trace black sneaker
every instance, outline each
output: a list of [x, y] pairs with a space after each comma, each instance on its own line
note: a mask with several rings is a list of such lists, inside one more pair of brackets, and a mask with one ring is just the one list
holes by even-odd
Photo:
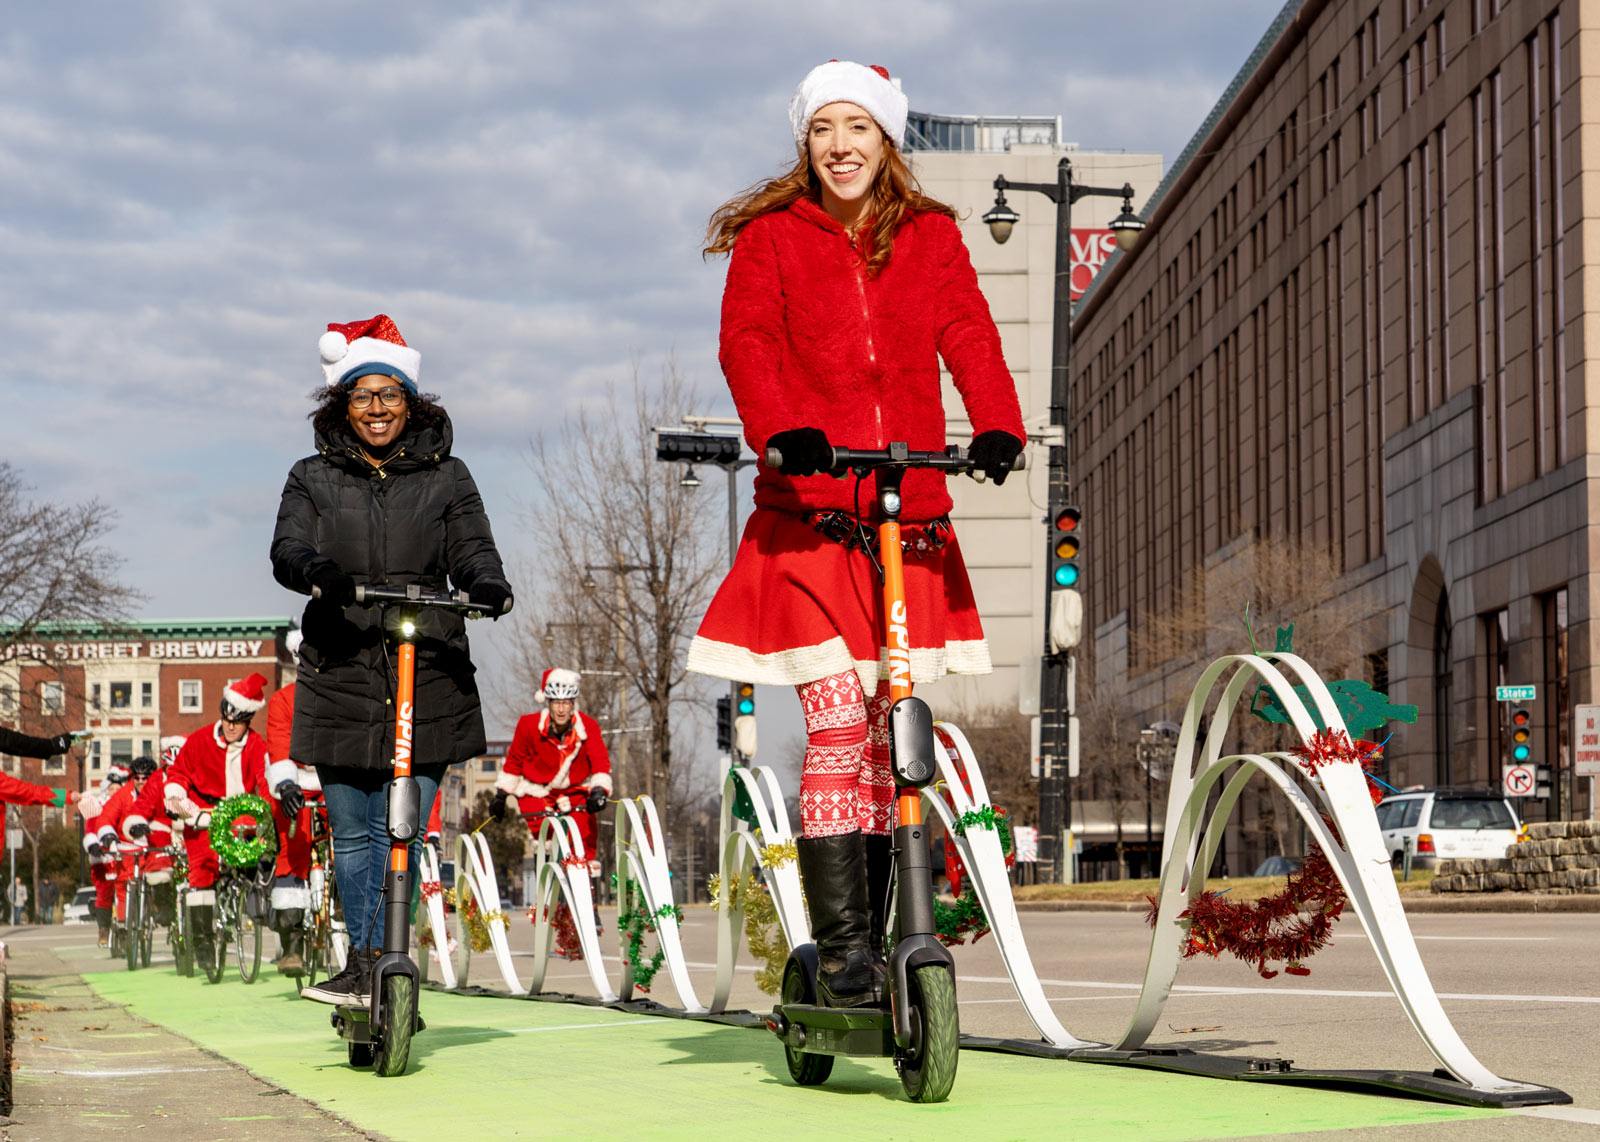
[[370, 1003], [369, 977], [376, 958], [368, 949], [352, 949], [342, 970], [334, 976], [319, 984], [301, 989], [300, 996], [313, 1001], [335, 1005], [362, 1005]]

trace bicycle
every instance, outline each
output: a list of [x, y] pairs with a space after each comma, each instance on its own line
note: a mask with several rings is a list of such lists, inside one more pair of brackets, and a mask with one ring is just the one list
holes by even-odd
[[332, 868], [333, 857], [325, 805], [315, 804], [313, 808], [312, 862], [308, 882], [310, 905], [304, 917], [306, 974], [300, 986], [300, 990], [313, 986], [319, 977], [330, 978], [343, 968], [348, 948], [348, 941], [339, 904], [337, 885]]
[[152, 956], [156, 923], [152, 901], [151, 885], [147, 878], [144, 867], [145, 861], [162, 853], [170, 853], [170, 849], [150, 849], [148, 845], [117, 841], [117, 852], [133, 856], [133, 868], [124, 894], [123, 945], [128, 971], [150, 966]]
[[[899, 519], [903, 473], [914, 468], [973, 475], [972, 463], [957, 445], [940, 452], [913, 452], [901, 441], [880, 450], [833, 449], [832, 472], [850, 471], [860, 479], [875, 471], [884, 623], [880, 644], [889, 648], [891, 708], [888, 715], [891, 767], [896, 787], [893, 882], [885, 992], [888, 1008], [834, 1008], [817, 1005], [818, 952], [813, 942], [794, 947], [784, 969], [780, 999], [765, 1024], [783, 1043], [790, 1076], [798, 1085], [818, 1085], [830, 1076], [835, 1056], [891, 1057], [908, 1096], [915, 1102], [944, 1102], [956, 1077], [960, 1037], [953, 958], [937, 937], [928, 831], [922, 821], [920, 794], [937, 773], [932, 711], [912, 693]], [[764, 460], [769, 467], [781, 466], [782, 454], [769, 446]], [[1019, 455], [1013, 466], [1022, 469], [1026, 458]]]
[[[220, 983], [226, 970], [228, 948], [231, 938], [236, 950], [238, 971], [243, 983], [253, 983], [259, 974], [267, 909], [253, 906], [268, 900], [272, 882], [273, 862], [270, 854], [254, 864], [239, 869], [222, 863], [213, 886], [214, 902], [211, 945], [206, 949], [196, 940], [196, 957], [210, 983]], [[209, 829], [210, 813], [202, 813], [196, 820], [196, 828]], [[265, 827], [271, 827], [269, 816]]]
[[188, 893], [187, 876], [187, 851], [181, 843], [176, 843], [166, 850], [173, 857], [172, 881], [174, 892], [174, 901], [172, 921], [168, 927], [167, 942], [173, 953], [176, 973], [181, 977], [192, 977], [195, 969], [195, 952], [192, 934], [192, 923], [186, 898]]
[[410, 955], [410, 844], [420, 838], [424, 823], [421, 817], [420, 786], [410, 774], [415, 696], [416, 621], [423, 608], [432, 607], [481, 618], [486, 609], [461, 593], [425, 592], [414, 583], [401, 589], [360, 585], [356, 586], [356, 603], [398, 602], [398, 623], [384, 623], [398, 635], [398, 663], [394, 703], [396, 714], [393, 777], [387, 801], [387, 832], [391, 843], [383, 890], [384, 937], [382, 951], [372, 971], [370, 1006], [337, 1005], [330, 1018], [335, 1030], [346, 1042], [350, 1066], [371, 1066], [380, 1077], [394, 1077], [406, 1072], [412, 1035], [420, 1028], [417, 999], [421, 973]]

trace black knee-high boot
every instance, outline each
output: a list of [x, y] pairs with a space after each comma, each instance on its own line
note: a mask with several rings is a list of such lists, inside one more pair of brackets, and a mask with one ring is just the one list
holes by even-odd
[[281, 909], [275, 912], [275, 929], [279, 936], [282, 950], [277, 962], [277, 974], [296, 977], [304, 974], [303, 948], [304, 936], [303, 923], [304, 909]]
[[198, 961], [202, 963], [207, 961], [215, 954], [214, 905], [192, 905], [189, 910], [193, 943]]
[[824, 1006], [851, 1007], [871, 1005], [879, 1001], [870, 945], [872, 927], [868, 918], [866, 856], [860, 831], [832, 836], [799, 839], [798, 844], [799, 862], [819, 958], [818, 999]]

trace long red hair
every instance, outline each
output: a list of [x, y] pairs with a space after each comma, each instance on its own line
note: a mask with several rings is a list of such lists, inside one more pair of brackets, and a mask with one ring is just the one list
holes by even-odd
[[[873, 182], [866, 265], [869, 275], [877, 275], [891, 258], [894, 234], [911, 213], [932, 212], [956, 219], [955, 209], [924, 194], [898, 149], [885, 135], [884, 160]], [[702, 256], [730, 253], [744, 227], [756, 218], [788, 207], [803, 196], [820, 205], [821, 183], [811, 164], [809, 148], [803, 147], [795, 163], [780, 176], [756, 184], [732, 198], [712, 213]]]

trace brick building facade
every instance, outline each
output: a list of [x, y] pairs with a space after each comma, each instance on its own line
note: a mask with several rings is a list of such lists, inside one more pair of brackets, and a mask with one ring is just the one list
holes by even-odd
[[[1600, 247], [1588, 212], [1600, 209], [1594, 136], [1600, 12], [1573, 0], [1297, 0], [1287, 6], [1146, 208], [1149, 226], [1136, 252], [1113, 259], [1074, 322], [1071, 459], [1093, 560], [1086, 598], [1096, 673], [1123, 682], [1148, 721], [1175, 715], [1193, 673], [1137, 655], [1140, 625], [1178, 605], [1192, 569], [1233, 559], [1250, 537], [1331, 551], [1350, 591], [1367, 588], [1370, 608], [1364, 672], [1421, 712], [1416, 724], [1399, 726], [1387, 749], [1392, 784], [1499, 785], [1506, 709], [1493, 698], [1497, 683], [1535, 684], [1536, 759], [1558, 769], [1552, 798], [1523, 803], [1528, 818], [1590, 813], [1588, 781], [1571, 779], [1572, 704], [1593, 700], [1596, 459], [1587, 389], [1591, 312], [1600, 312]], [[1235, 869], [1260, 855], [1244, 848]]]

